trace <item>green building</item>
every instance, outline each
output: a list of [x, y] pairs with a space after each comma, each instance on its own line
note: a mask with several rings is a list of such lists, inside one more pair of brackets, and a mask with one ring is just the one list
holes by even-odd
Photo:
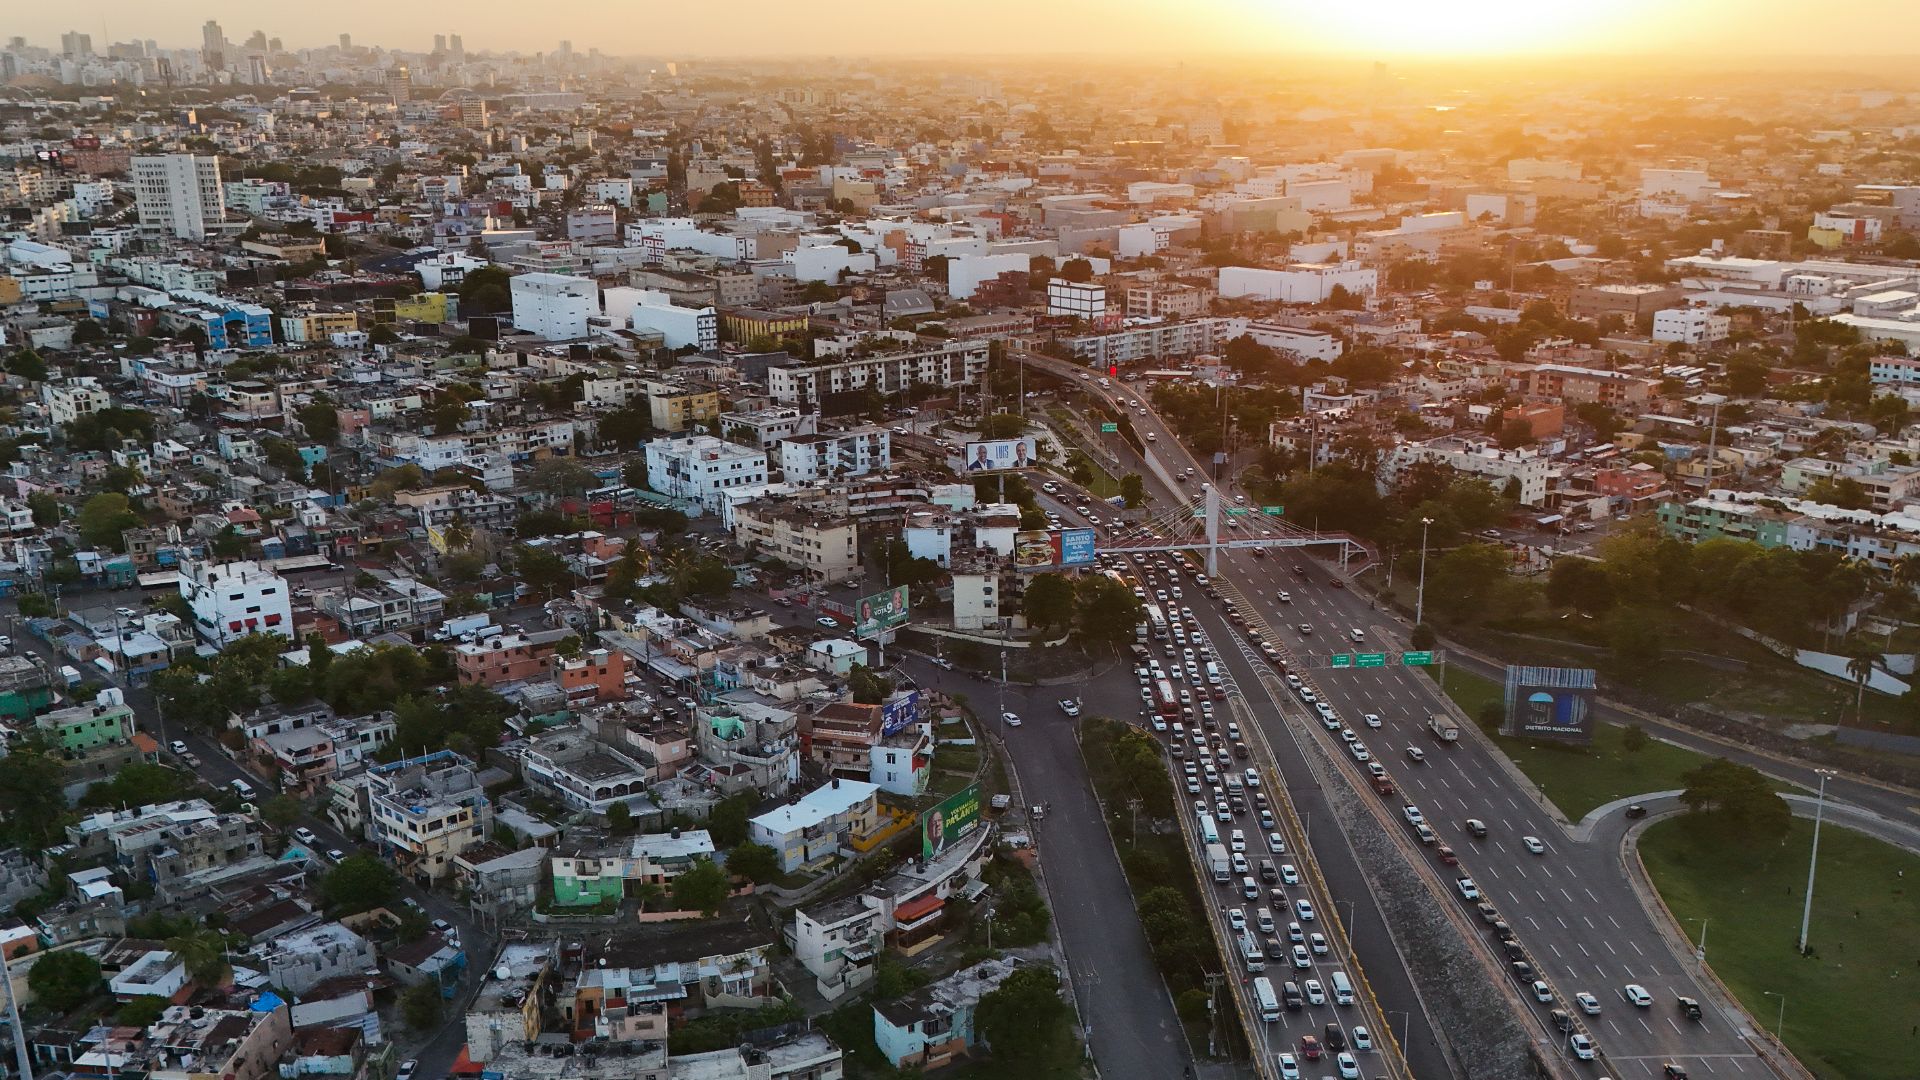
[[68, 757], [78, 757], [105, 746], [127, 744], [135, 733], [132, 709], [118, 700], [118, 690], [103, 691], [102, 700], [45, 713], [37, 718], [36, 725], [52, 739]]
[[52, 681], [44, 667], [33, 659], [16, 656], [0, 657], [0, 714], [23, 724], [53, 704]]

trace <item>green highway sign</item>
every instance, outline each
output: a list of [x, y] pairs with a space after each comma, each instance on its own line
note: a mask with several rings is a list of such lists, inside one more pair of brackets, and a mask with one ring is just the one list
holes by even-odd
[[1331, 667], [1336, 669], [1345, 668], [1350, 668], [1354, 666], [1354, 658], [1353, 654], [1343, 654], [1333, 654], [1331, 657]]
[[1386, 653], [1361, 653], [1356, 655], [1357, 667], [1364, 668], [1371, 668], [1384, 667], [1386, 663]]
[[1268, 506], [1262, 508], [1262, 513], [1268, 516], [1277, 517], [1283, 516], [1284, 510], [1283, 506]]
[[1117, 423], [1107, 422], [1101, 424], [1101, 433], [1106, 434], [1117, 433], [1118, 429]]
[[1430, 651], [1409, 651], [1401, 653], [1401, 658], [1403, 666], [1431, 666], [1434, 661], [1434, 653]]
[[1247, 514], [1251, 511], [1245, 507], [1234, 506], [1226, 508], [1225, 513], [1231, 516], [1235, 516]]

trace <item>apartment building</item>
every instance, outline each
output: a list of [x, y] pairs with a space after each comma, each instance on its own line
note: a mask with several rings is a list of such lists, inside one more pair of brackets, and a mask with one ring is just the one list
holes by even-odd
[[805, 313], [791, 314], [750, 307], [722, 310], [721, 315], [722, 334], [726, 340], [744, 344], [758, 339], [787, 337], [806, 333], [808, 321]]
[[769, 556], [791, 567], [805, 571], [810, 582], [827, 583], [848, 579], [858, 572], [857, 523], [844, 516], [828, 515], [787, 500], [759, 499], [731, 506], [732, 533], [735, 543], [756, 554]]
[[1684, 291], [1680, 287], [1651, 283], [1579, 284], [1568, 298], [1567, 313], [1574, 318], [1595, 319], [1607, 314], [1620, 314], [1631, 323], [1643, 317], [1650, 317], [1662, 310], [1675, 307], [1683, 303]]
[[773, 364], [767, 371], [768, 394], [776, 401], [814, 412], [825, 397], [853, 390], [871, 389], [888, 396], [920, 385], [947, 389], [974, 385], [988, 364], [989, 346], [984, 340], [946, 342], [932, 347], [913, 347], [865, 355], [851, 355], [813, 361], [797, 359]]
[[720, 325], [718, 313], [710, 306], [688, 307], [675, 304], [671, 296], [664, 291], [618, 287], [607, 290], [605, 300], [606, 315], [615, 325], [660, 334], [665, 348], [711, 350], [718, 347]]
[[406, 875], [427, 883], [443, 879], [452, 872], [454, 858], [470, 847], [484, 842], [492, 833], [494, 810], [472, 762], [449, 749], [372, 767], [365, 773], [366, 837]]
[[800, 483], [887, 471], [892, 467], [890, 431], [878, 425], [863, 425], [837, 431], [795, 436], [780, 441], [779, 449], [782, 478], [786, 483]]
[[587, 337], [589, 320], [599, 314], [600, 305], [598, 288], [593, 279], [552, 273], [525, 273], [510, 278], [510, 290], [514, 327], [549, 341], [575, 340]]
[[1130, 320], [1130, 325], [1113, 332], [1065, 339], [1062, 343], [1072, 356], [1096, 367], [1140, 361], [1192, 356], [1224, 346], [1225, 319], [1201, 318], [1185, 321]]
[[1218, 274], [1218, 295], [1225, 298], [1248, 298], [1293, 303], [1314, 304], [1326, 302], [1336, 286], [1353, 295], [1370, 296], [1377, 291], [1378, 271], [1355, 262], [1332, 264], [1300, 263], [1279, 270], [1245, 267], [1220, 267]]
[[520, 755], [521, 774], [529, 785], [573, 809], [604, 818], [612, 805], [643, 797], [653, 779], [653, 769], [572, 726], [544, 732], [532, 739]]
[[456, 646], [454, 656], [458, 681], [463, 685], [495, 686], [500, 684], [544, 677], [554, 668], [556, 644], [573, 633], [569, 628], [494, 635]]
[[1523, 505], [1540, 506], [1546, 498], [1552, 463], [1546, 456], [1524, 449], [1508, 450], [1486, 440], [1460, 438], [1448, 436], [1423, 442], [1405, 442], [1395, 447], [1385, 463], [1385, 470], [1395, 483], [1400, 471], [1417, 461], [1447, 465], [1459, 472], [1487, 478], [1498, 490], [1517, 486], [1516, 500]]
[[736, 489], [764, 486], [767, 482], [767, 455], [759, 450], [740, 446], [708, 435], [655, 439], [646, 445], [649, 486], [655, 491], [668, 496], [697, 503], [704, 511], [717, 512], [721, 506], [723, 493]]
[[1703, 308], [1662, 309], [1654, 314], [1652, 333], [1653, 340], [1694, 345], [1710, 344], [1726, 340], [1731, 331], [1731, 318]]
[[729, 412], [720, 417], [722, 435], [727, 439], [765, 450], [775, 449], [780, 440], [798, 435], [811, 434], [818, 430], [819, 413], [788, 407], [772, 407], [753, 412]]
[[189, 154], [135, 155], [130, 162], [139, 228], [144, 234], [197, 242], [221, 231], [225, 221], [223, 189], [218, 155], [200, 156]]
[[629, 890], [643, 884], [664, 885], [693, 866], [697, 860], [715, 858], [716, 849], [708, 831], [675, 829], [668, 832], [643, 835], [625, 841], [612, 840], [587, 846], [556, 849], [551, 857], [553, 902], [563, 906], [589, 906], [626, 897]]
[[801, 797], [749, 821], [751, 841], [772, 847], [779, 855], [782, 871], [790, 873], [852, 850], [852, 841], [871, 838], [889, 819], [880, 812], [877, 799], [878, 785], [853, 780], [835, 779]]
[[1526, 391], [1529, 397], [1562, 401], [1569, 405], [1596, 403], [1624, 411], [1641, 411], [1653, 400], [1658, 391], [1658, 383], [1651, 379], [1611, 371], [1560, 364], [1540, 364], [1526, 372]]
[[178, 590], [189, 608], [196, 633], [218, 647], [249, 634], [266, 633], [292, 638], [291, 596], [286, 580], [255, 561], [238, 561], [222, 563], [191, 559], [180, 562]]
[[56, 427], [63, 426], [108, 407], [112, 402], [111, 397], [93, 377], [84, 377], [60, 383], [43, 383], [41, 390], [42, 399], [47, 408], [49, 421]]
[[667, 432], [683, 431], [691, 424], [707, 425], [721, 413], [721, 398], [717, 389], [675, 381], [647, 381], [643, 384], [652, 424], [656, 430]]
[[1051, 317], [1067, 317], [1093, 322], [1103, 319], [1107, 312], [1107, 291], [1104, 285], [1090, 282], [1080, 283], [1056, 277], [1049, 280], [1047, 287], [1047, 315]]

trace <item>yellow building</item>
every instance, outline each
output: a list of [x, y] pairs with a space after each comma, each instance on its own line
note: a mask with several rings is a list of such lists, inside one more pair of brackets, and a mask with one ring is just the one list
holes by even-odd
[[351, 332], [358, 329], [358, 317], [352, 312], [310, 312], [303, 314], [282, 316], [280, 320], [283, 339], [289, 343], [325, 342], [331, 334]]
[[720, 397], [717, 390], [690, 386], [677, 383], [647, 382], [646, 391], [653, 427], [662, 432], [677, 432], [686, 429], [689, 424], [710, 422], [719, 416], [721, 409]]
[[807, 328], [807, 316], [803, 314], [785, 314], [754, 308], [725, 309], [721, 314], [722, 327], [726, 340], [743, 343], [762, 337], [777, 338], [804, 334]]
[[454, 320], [458, 300], [446, 294], [437, 292], [425, 292], [406, 299], [396, 300], [393, 309], [395, 318], [400, 320], [439, 324]]

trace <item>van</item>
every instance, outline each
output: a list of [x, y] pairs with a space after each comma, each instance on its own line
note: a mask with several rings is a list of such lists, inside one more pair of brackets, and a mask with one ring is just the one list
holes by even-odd
[[1349, 630], [1349, 637], [1355, 644], [1364, 643], [1365, 639], [1364, 631], [1357, 628]]
[[1332, 973], [1330, 981], [1333, 995], [1333, 999], [1336, 1005], [1349, 1006], [1355, 1004], [1355, 996], [1350, 982], [1344, 971], [1337, 970]]
[[256, 793], [252, 786], [242, 779], [231, 780], [228, 786], [242, 799], [246, 801], [253, 801], [256, 797]]
[[1241, 935], [1240, 944], [1241, 951], [1247, 970], [1251, 972], [1259, 972], [1265, 969], [1265, 956], [1257, 937], [1250, 933]]
[[1297, 1011], [1304, 1007], [1304, 996], [1296, 982], [1288, 981], [1283, 984], [1281, 993], [1283, 1004], [1288, 1010]]
[[1253, 980], [1254, 992], [1262, 1021], [1270, 1023], [1279, 1021], [1281, 1014], [1280, 1003], [1270, 979], [1261, 975]]

